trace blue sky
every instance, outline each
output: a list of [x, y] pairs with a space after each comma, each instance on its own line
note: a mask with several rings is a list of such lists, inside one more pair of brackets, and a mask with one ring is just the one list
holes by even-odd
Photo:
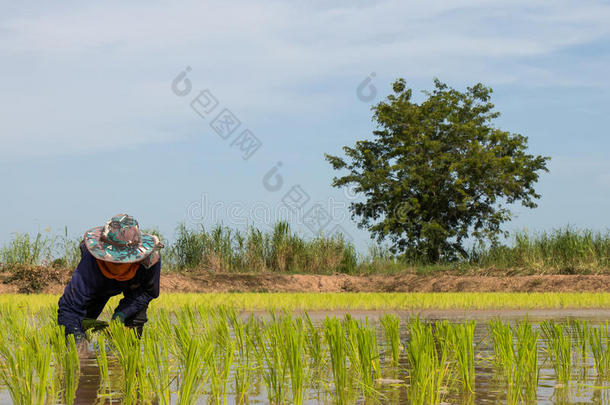
[[[392, 80], [403, 76], [415, 91], [430, 89], [435, 76], [460, 90], [479, 81], [494, 88], [494, 102], [502, 115], [497, 124], [500, 128], [528, 136], [531, 153], [551, 156], [550, 173], [543, 175], [536, 189], [543, 195], [536, 210], [515, 207], [515, 218], [505, 229], [547, 230], [569, 224], [601, 230], [608, 229], [610, 197], [610, 81], [610, 2], [526, 1], [342, 1], [248, 1], [124, 2], [2, 3], [0, 15], [0, 175], [4, 186], [0, 206], [0, 243], [10, 240], [14, 232], [35, 232], [49, 227], [54, 235], [66, 226], [73, 237], [121, 212], [132, 213], [145, 228], [155, 226], [170, 238], [177, 223], [266, 227], [277, 218], [288, 218], [303, 235], [313, 235], [301, 215], [320, 203], [332, 218], [324, 222], [323, 232], [344, 229], [362, 251], [369, 244], [368, 232], [356, 229], [345, 207], [353, 197], [349, 191], [330, 188], [333, 172], [322, 154], [340, 152], [340, 148], [372, 135], [371, 106], [389, 94]], [[226, 141], [209, 126], [215, 115], [227, 107], [242, 124]], [[263, 144], [247, 161], [232, 142], [246, 128]], [[189, 105], [206, 88], [218, 101], [218, 108], [202, 118]], [[191, 93], [178, 97], [172, 90], [172, 81], [188, 66]], [[291, 212], [281, 202], [290, 191], [309, 196], [301, 211]], [[273, 192], [263, 185], [263, 177], [280, 161], [281, 189]], [[364, 101], [357, 94], [357, 87], [369, 77], [376, 97]]]

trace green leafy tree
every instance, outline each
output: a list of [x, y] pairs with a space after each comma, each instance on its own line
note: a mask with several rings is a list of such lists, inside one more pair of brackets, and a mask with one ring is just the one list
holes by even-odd
[[470, 235], [481, 242], [490, 241], [497, 244], [501, 224], [511, 218], [510, 205], [520, 201], [524, 207], [533, 208], [537, 206], [534, 200], [541, 197], [533, 190], [541, 171], [548, 171], [546, 163], [551, 158], [527, 154], [527, 137], [498, 129], [492, 124], [499, 115], [490, 101], [492, 89], [479, 83], [460, 92], [435, 79], [433, 92], [425, 91], [426, 99], [419, 104], [412, 100], [412, 90], [407, 87], [404, 79], [399, 79], [392, 84], [394, 93], [373, 107], [373, 119], [377, 124], [373, 140], [358, 141], [353, 147], [343, 147], [346, 158], [325, 154], [326, 160], [337, 170], [347, 170], [347, 175], [333, 178], [333, 187], [351, 186], [362, 198], [350, 205], [352, 217], [359, 220], [359, 227], [368, 229], [377, 241], [390, 240], [393, 253], [403, 253], [413, 259], [437, 262], [441, 259], [450, 260], [467, 255], [462, 244]]

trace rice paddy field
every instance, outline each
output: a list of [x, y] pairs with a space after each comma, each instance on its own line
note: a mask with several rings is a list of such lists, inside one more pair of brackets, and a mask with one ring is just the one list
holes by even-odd
[[435, 294], [295, 294], [235, 293], [231, 294], [167, 294], [152, 302], [148, 315], [149, 320], [141, 337], [118, 323], [106, 323], [116, 302], [111, 302], [98, 321], [86, 320], [88, 343], [78, 346], [56, 324], [56, 295], [0, 295], [0, 403], [31, 404], [101, 404], [105, 403], [142, 404], [288, 404], [370, 404], [589, 403], [610, 404], [610, 294], [496, 294], [441, 293]]

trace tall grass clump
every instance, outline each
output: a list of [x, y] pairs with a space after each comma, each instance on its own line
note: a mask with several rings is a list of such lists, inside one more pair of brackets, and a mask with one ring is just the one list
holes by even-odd
[[369, 244], [366, 254], [359, 255], [357, 265], [357, 272], [366, 274], [389, 273], [403, 272], [406, 267], [412, 265], [402, 257], [400, 257], [391, 252], [385, 245]]
[[502, 268], [517, 268], [526, 269], [531, 272], [556, 274], [595, 273], [604, 272], [610, 270], [610, 232], [603, 233], [585, 229], [578, 230], [568, 226], [548, 232], [529, 233], [524, 231], [514, 233], [512, 243], [507, 246], [500, 245], [478, 252], [475, 256], [474, 263], [480, 266]]
[[270, 232], [263, 232], [251, 227], [248, 231], [244, 232], [219, 225], [208, 231], [203, 227], [199, 229], [188, 229], [183, 223], [178, 227], [176, 242], [170, 249], [166, 258], [170, 266], [180, 269], [204, 269], [216, 272], [272, 272], [331, 273], [337, 272], [350, 273], [355, 271], [357, 264], [357, 255], [353, 245], [340, 236], [332, 237], [321, 235], [310, 240], [293, 233], [288, 223], [278, 221]]
[[183, 223], [178, 226], [176, 240], [169, 250], [168, 259], [173, 263], [171, 264], [179, 269], [198, 269], [202, 263], [205, 246], [205, 241], [206, 234], [203, 226], [200, 231], [188, 229]]
[[67, 268], [72, 269], [76, 267], [81, 257], [80, 244], [80, 240], [68, 236], [68, 227], [64, 227], [64, 234], [54, 239], [53, 247], [54, 253], [52, 264], [57, 267]]
[[[479, 245], [464, 253], [463, 257], [444, 257], [437, 263], [431, 263], [415, 248], [398, 253], [392, 252], [385, 245], [374, 244], [369, 247], [368, 253], [359, 254], [344, 235], [330, 236], [321, 233], [313, 238], [307, 238], [295, 233], [287, 222], [281, 221], [274, 224], [271, 230], [265, 231], [252, 227], [242, 230], [219, 225], [208, 228], [201, 226], [191, 229], [183, 223], [178, 225], [173, 242], [164, 249], [164, 270], [260, 273], [265, 272], [326, 274], [341, 273], [389, 273], [409, 271], [424, 274], [448, 270], [475, 271], [482, 269], [496, 269], [541, 274], [589, 274], [610, 273], [610, 231], [598, 232], [588, 229], [577, 229], [569, 226], [546, 232], [517, 232], [504, 244], [495, 243], [491, 246]], [[79, 239], [70, 239], [65, 228], [64, 234], [52, 237], [48, 232], [33, 235], [17, 233], [14, 238], [0, 249], [0, 263], [7, 267], [16, 266], [54, 265], [59, 268], [74, 268], [80, 259]], [[148, 231], [162, 238], [159, 231]]]
[[40, 264], [45, 260], [48, 262], [52, 256], [53, 240], [47, 235], [43, 235], [39, 233], [33, 238], [28, 234], [24, 234], [16, 233], [14, 239], [12, 240], [0, 250], [0, 254], [1, 262], [10, 265], [20, 264], [25, 265], [36, 265]]
[[24, 233], [16, 233], [11, 241], [0, 248], [0, 263], [10, 267], [16, 265], [30, 266], [43, 265], [53, 265], [59, 267], [74, 267], [80, 259], [80, 240], [69, 237], [67, 227], [65, 227], [63, 234], [52, 236], [49, 228], [43, 233], [38, 232], [36, 235], [32, 235]]

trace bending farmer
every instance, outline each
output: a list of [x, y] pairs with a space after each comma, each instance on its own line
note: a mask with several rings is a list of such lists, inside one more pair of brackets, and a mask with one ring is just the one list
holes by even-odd
[[128, 327], [135, 327], [140, 335], [147, 320], [146, 311], [151, 300], [158, 297], [159, 291], [161, 261], [159, 252], [163, 245], [155, 235], [141, 234], [137, 220], [126, 214], [119, 214], [110, 219], [104, 226], [94, 228], [86, 232], [83, 241], [80, 245], [81, 259], [59, 302], [58, 315], [58, 323], [65, 327], [66, 334], [74, 334], [77, 339], [84, 337], [82, 322], [85, 318], [96, 319], [101, 313], [109, 298], [122, 293], [123, 297], [114, 312], [113, 319], [118, 319]]

